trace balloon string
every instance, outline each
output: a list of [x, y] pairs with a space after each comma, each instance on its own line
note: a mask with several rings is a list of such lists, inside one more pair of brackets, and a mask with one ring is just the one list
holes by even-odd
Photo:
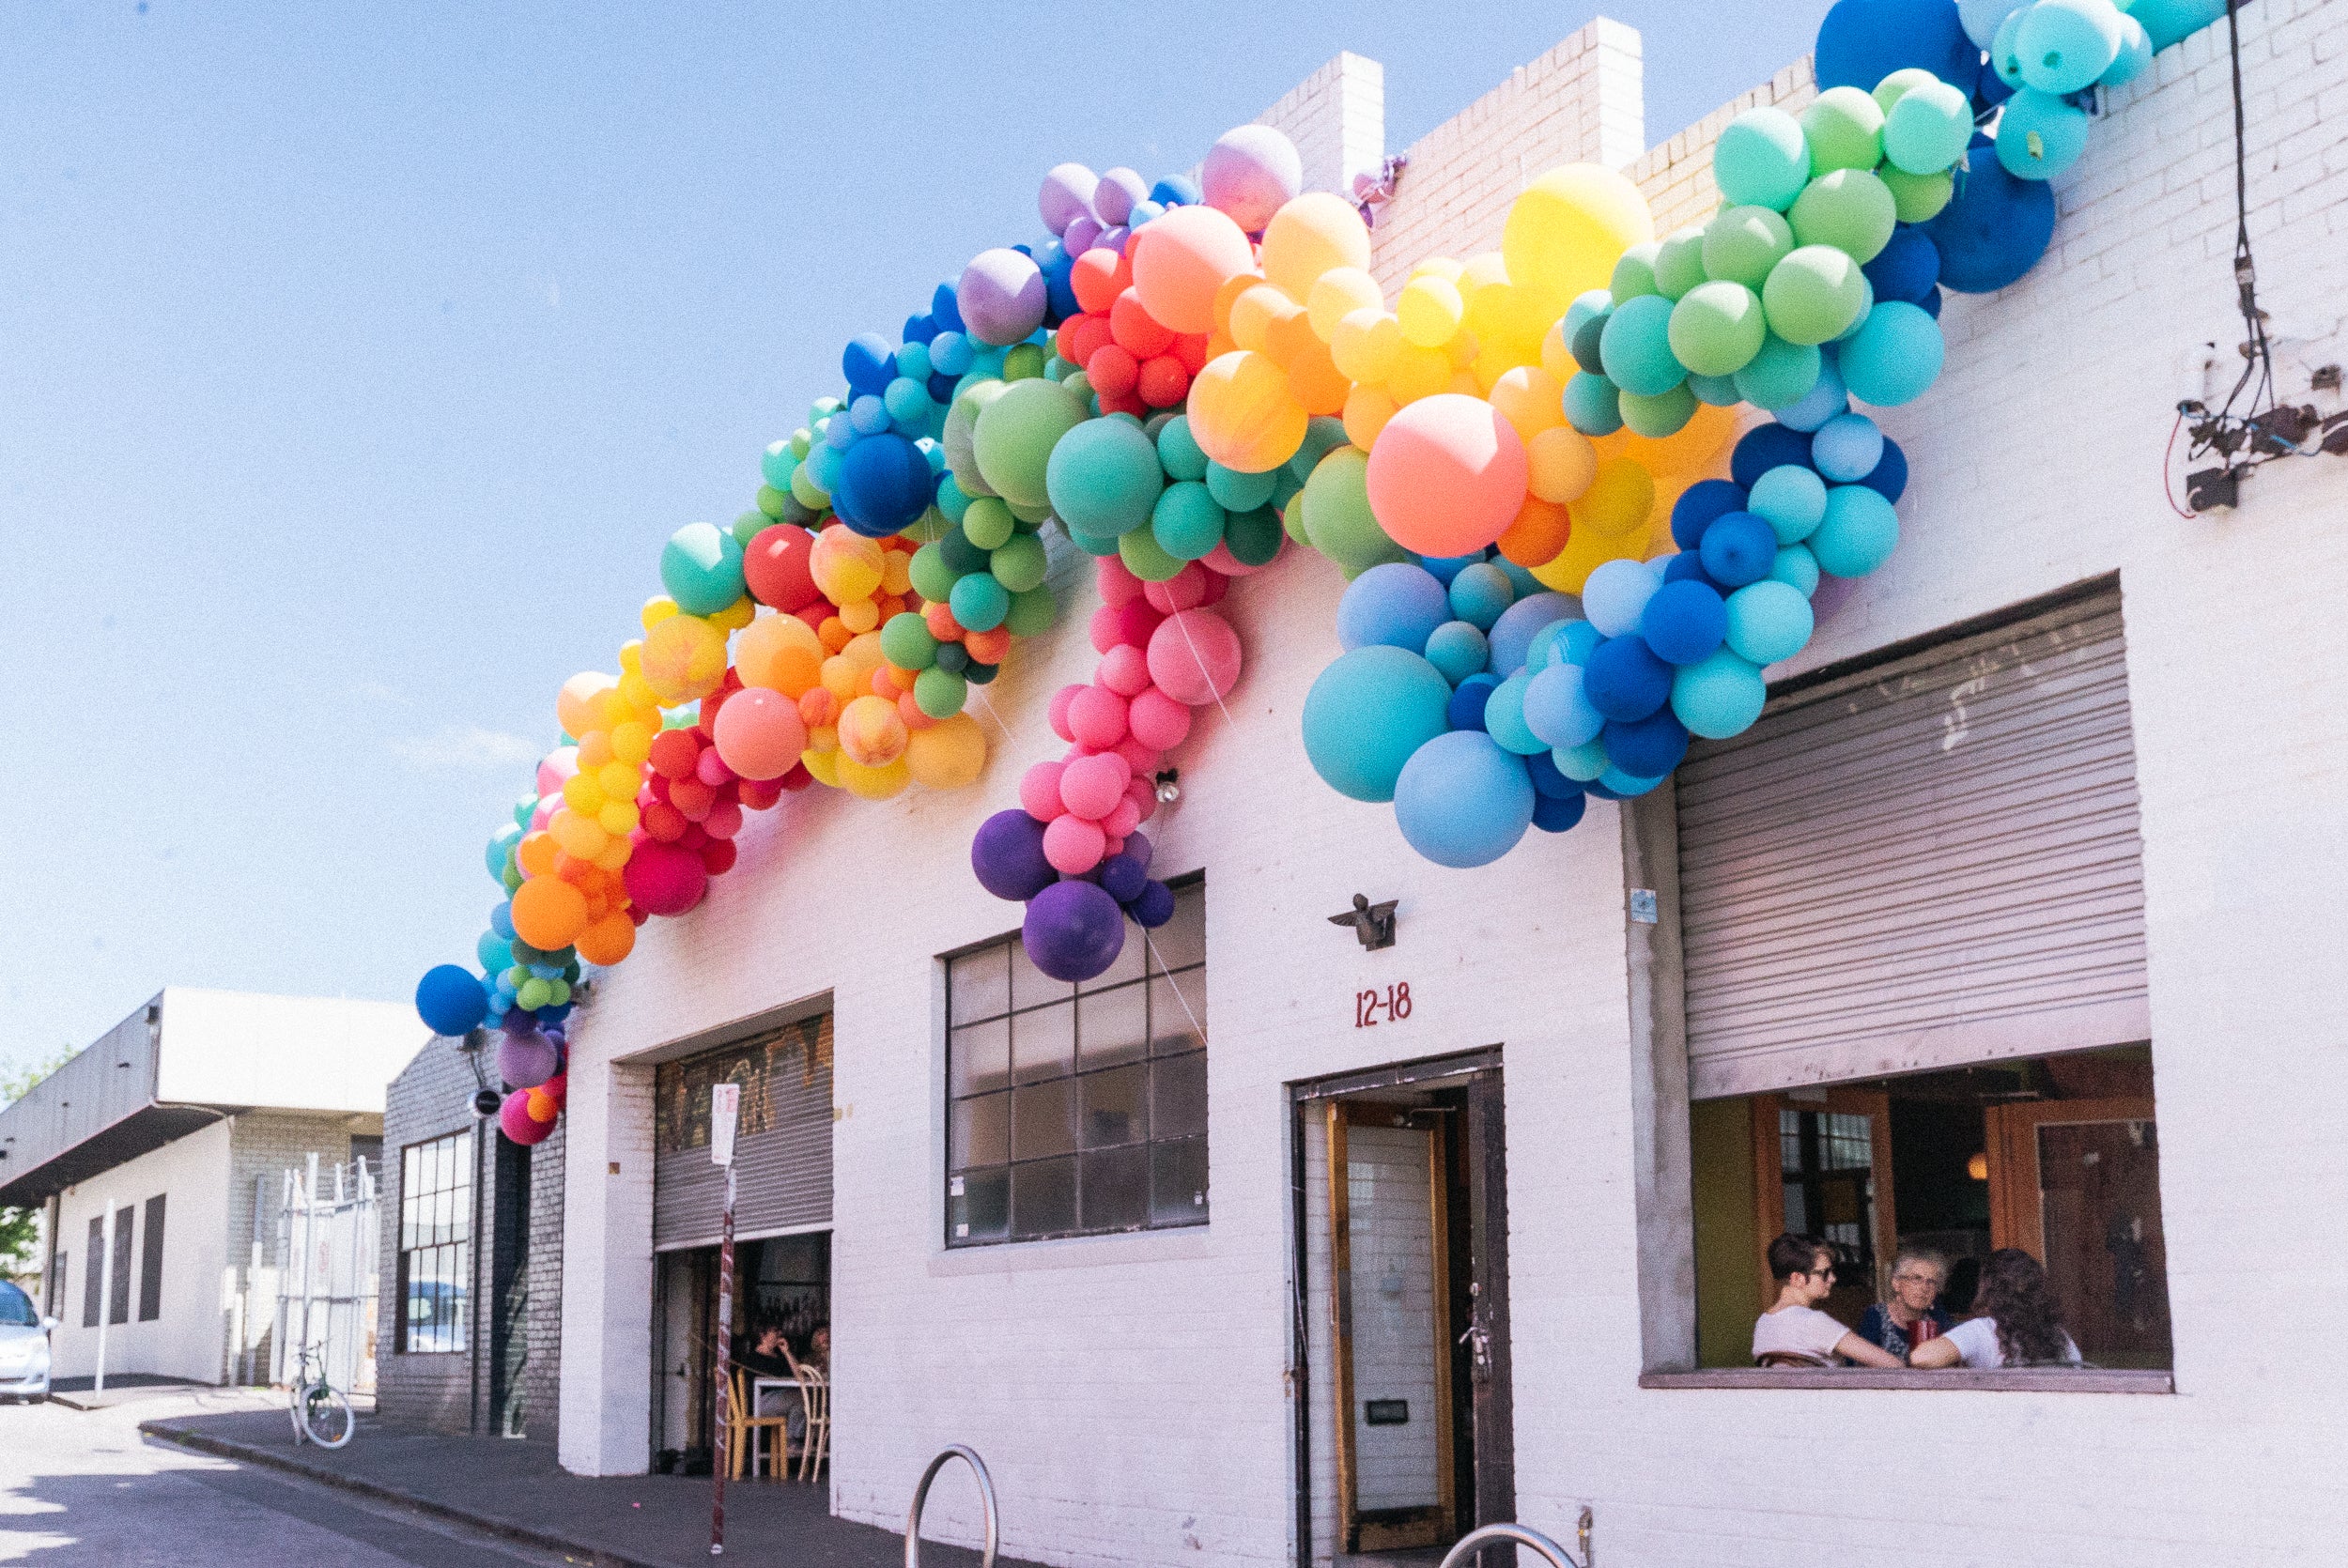
[[1185, 623], [1182, 619], [1182, 612], [1178, 611], [1171, 618], [1181, 630], [1203, 678], [1217, 706], [1229, 725], [1235, 727], [1235, 720], [1225, 704], [1221, 693], [1216, 689], [1213, 676], [1207, 669]]
[[1170, 974], [1150, 930], [1144, 927], [1145, 943], [1163, 977], [1176, 997], [1189, 1022], [1191, 1034], [1202, 1051], [1208, 1047], [1203, 1027], [1183, 993], [1176, 977]]

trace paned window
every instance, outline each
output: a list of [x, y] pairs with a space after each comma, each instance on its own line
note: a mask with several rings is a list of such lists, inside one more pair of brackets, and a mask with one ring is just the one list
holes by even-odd
[[400, 1304], [398, 1348], [405, 1353], [462, 1351], [468, 1346], [468, 1291], [471, 1214], [473, 1145], [471, 1130], [464, 1130], [402, 1149], [398, 1298]]
[[960, 1246], [1200, 1224], [1208, 1222], [1207, 988], [1203, 882], [1178, 886], [1173, 918], [1153, 933], [1132, 926], [1118, 962], [1096, 979], [1076, 985], [1053, 980], [1032, 966], [1016, 934], [949, 961], [947, 1244]]

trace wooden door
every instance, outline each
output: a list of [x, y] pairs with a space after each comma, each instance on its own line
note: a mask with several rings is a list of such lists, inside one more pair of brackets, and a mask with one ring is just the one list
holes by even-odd
[[1991, 1106], [1986, 1115], [1993, 1247], [2021, 1249], [2042, 1261], [2068, 1328], [2086, 1359], [2104, 1366], [2168, 1366], [2171, 1358], [2164, 1235], [2159, 1206], [2157, 1125], [2151, 1098], [2039, 1101]]
[[[1764, 1307], [1775, 1301], [1779, 1285], [1769, 1271], [1766, 1254], [1769, 1242], [1790, 1228], [1785, 1199], [1785, 1171], [1781, 1114], [1787, 1111], [1863, 1116], [1869, 1121], [1865, 1200], [1868, 1239], [1873, 1256], [1872, 1277], [1840, 1278], [1824, 1309], [1855, 1328], [1867, 1307], [1888, 1297], [1890, 1268], [1898, 1244], [1888, 1093], [1835, 1086], [1819, 1099], [1796, 1099], [1784, 1094], [1759, 1095], [1752, 1099], [1756, 1237], [1755, 1266]], [[1820, 1234], [1822, 1216], [1803, 1215], [1803, 1232]]]
[[[1515, 1520], [1512, 1365], [1507, 1255], [1507, 1222], [1504, 1080], [1496, 1064], [1475, 1074], [1468, 1086], [1465, 1130], [1469, 1173], [1471, 1311], [1467, 1331], [1470, 1353], [1475, 1491], [1473, 1526]], [[1478, 1553], [1479, 1568], [1501, 1568], [1517, 1560], [1514, 1548], [1506, 1545]]]

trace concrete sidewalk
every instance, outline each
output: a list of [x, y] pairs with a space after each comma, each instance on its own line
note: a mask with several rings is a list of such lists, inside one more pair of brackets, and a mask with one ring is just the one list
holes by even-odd
[[[708, 1542], [712, 1483], [707, 1477], [581, 1478], [562, 1471], [550, 1443], [454, 1437], [382, 1425], [364, 1418], [352, 1442], [338, 1453], [295, 1445], [290, 1421], [282, 1409], [168, 1418], [141, 1423], [149, 1437], [254, 1465], [273, 1467], [607, 1568], [707, 1568]], [[804, 1568], [888, 1568], [904, 1560], [902, 1535], [830, 1517], [825, 1486], [760, 1481], [728, 1484], [726, 1560]], [[979, 1562], [976, 1552], [928, 1543], [922, 1562], [963, 1568]], [[1001, 1557], [999, 1568], [1036, 1568]]]

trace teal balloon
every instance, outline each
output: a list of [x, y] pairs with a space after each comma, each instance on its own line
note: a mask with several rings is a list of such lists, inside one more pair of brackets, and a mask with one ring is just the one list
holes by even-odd
[[1767, 701], [1767, 687], [1758, 667], [1725, 646], [1699, 663], [1678, 669], [1674, 678], [1670, 704], [1674, 715], [1695, 736], [1714, 740], [1729, 738], [1750, 727], [1760, 715]]
[[1172, 558], [1182, 561], [1196, 561], [1211, 553], [1223, 540], [1228, 514], [1212, 494], [1213, 471], [1208, 482], [1180, 482], [1166, 487], [1159, 496], [1151, 521], [1151, 530], [1159, 546]]
[[515, 849], [523, 835], [523, 827], [514, 824], [508, 824], [502, 827], [489, 840], [486, 852], [487, 869], [493, 880], [502, 880], [510, 862]]
[[659, 570], [665, 591], [686, 613], [703, 617], [724, 610], [744, 596], [743, 549], [731, 531], [706, 523], [693, 523], [675, 531], [662, 550]]
[[1806, 597], [1814, 594], [1821, 578], [1815, 557], [1805, 545], [1794, 545], [1779, 548], [1769, 575], [1771, 580], [1791, 584]]
[[1203, 481], [1208, 471], [1209, 460], [1192, 434], [1186, 415], [1179, 414], [1164, 423], [1155, 437], [1157, 455], [1167, 478], [1179, 481], [1191, 480]]
[[2125, 85], [2139, 76], [2151, 65], [2154, 48], [2145, 24], [2131, 13], [2122, 16], [2124, 35], [2120, 51], [2113, 63], [2099, 80], [2098, 85], [2109, 87]]
[[1012, 594], [987, 572], [976, 572], [958, 578], [950, 593], [948, 602], [955, 620], [967, 630], [984, 632], [1002, 624], [1010, 610]]
[[1886, 301], [1874, 306], [1861, 329], [1840, 348], [1837, 364], [1843, 385], [1852, 399], [1877, 407], [1895, 407], [1914, 400], [1936, 382], [1945, 360], [1945, 343], [1939, 322], [1920, 306], [1901, 301]]
[[1468, 621], [1450, 620], [1438, 626], [1425, 643], [1425, 656], [1454, 687], [1470, 676], [1486, 670], [1490, 655], [1489, 641], [1484, 632]]
[[1625, 392], [1651, 397], [1670, 391], [1684, 381], [1687, 370], [1673, 354], [1669, 334], [1675, 302], [1659, 295], [1638, 297], [1618, 306], [1608, 320], [1601, 337], [1601, 357], [1607, 379]]
[[1768, 470], [1753, 484], [1745, 509], [1769, 522], [1781, 546], [1798, 544], [1815, 531], [1824, 518], [1829, 490], [1824, 481], [1808, 467], [1788, 463]]
[[513, 966], [512, 944], [493, 931], [485, 931], [477, 943], [476, 954], [484, 974], [495, 975]]
[[1652, 397], [1623, 392], [1619, 402], [1624, 426], [1638, 436], [1649, 438], [1661, 438], [1674, 435], [1685, 427], [1692, 417], [1699, 403], [1696, 393], [1684, 383]]
[[2015, 42], [2024, 82], [2028, 87], [2050, 96], [2076, 93], [2092, 86], [2116, 60], [2124, 42], [2123, 14], [2111, 0], [2035, 0], [2022, 10]]
[[1207, 490], [1216, 503], [1228, 512], [1249, 512], [1267, 504], [1271, 500], [1276, 484], [1276, 470], [1259, 473], [1243, 473], [1211, 461], [1204, 483]]
[[1691, 374], [1687, 383], [1688, 389], [1700, 403], [1717, 407], [1730, 407], [1745, 400], [1734, 376], [1706, 377]]
[[1044, 479], [1052, 509], [1072, 530], [1096, 536], [1118, 537], [1149, 524], [1166, 480], [1158, 446], [1136, 425], [1115, 419], [1088, 420], [1062, 435], [1051, 450]]
[[1576, 746], [1555, 747], [1551, 754], [1552, 762], [1566, 777], [1582, 782], [1594, 782], [1609, 769], [1610, 763], [1600, 741], [1594, 739]]
[[1823, 359], [1817, 346], [1792, 344], [1771, 332], [1752, 361], [1734, 375], [1733, 383], [1743, 400], [1767, 412], [1793, 407], [1808, 395], [1818, 380]]
[[1526, 762], [1479, 730], [1460, 730], [1436, 736], [1411, 756], [1397, 780], [1395, 790], [1396, 821], [1406, 840], [1424, 857], [1446, 867], [1468, 869], [1491, 863], [1512, 849], [1531, 824], [1536, 796]]
[[1936, 81], [1910, 87], [1894, 104], [1886, 118], [1883, 134], [1886, 160], [1896, 168], [1910, 175], [1923, 176], [1944, 172], [1963, 159], [1974, 127], [1971, 104], [1966, 93], [1945, 82]]
[[1623, 427], [1619, 388], [1610, 378], [1580, 370], [1568, 381], [1561, 399], [1563, 415], [1575, 431], [1593, 438], [1614, 434]]
[[1306, 432], [1297, 453], [1285, 464], [1274, 469], [1274, 504], [1279, 504], [1295, 490], [1284, 486], [1300, 487], [1328, 453], [1350, 443], [1341, 419], [1318, 414], [1309, 420]]
[[1551, 746], [1533, 732], [1525, 719], [1525, 696], [1531, 676], [1522, 669], [1496, 686], [1487, 697], [1484, 712], [1485, 730], [1502, 747], [1517, 755], [1529, 757], [1548, 751]]
[[2127, 12], [2145, 28], [2152, 51], [2157, 54], [2226, 15], [2226, 0], [2137, 0]]
[[1714, 149], [1714, 179], [1725, 200], [1732, 205], [1756, 205], [1782, 212], [1792, 204], [1811, 177], [1810, 151], [1800, 122], [1781, 110], [1762, 107], [1737, 116], [1721, 133]]
[[1892, 504], [1877, 491], [1862, 484], [1834, 486], [1829, 493], [1826, 515], [1818, 529], [1805, 542], [1823, 572], [1845, 578], [1867, 575], [1888, 560], [1897, 544], [1899, 524]]
[[1301, 723], [1307, 761], [1326, 784], [1350, 798], [1368, 802], [1392, 801], [1401, 770], [1419, 747], [1447, 731], [1446, 712], [1452, 686], [1429, 660], [1402, 649], [1372, 643], [1343, 653], [1317, 676], [1305, 700]]
[[2075, 163], [2087, 146], [2090, 123], [2086, 111], [2057, 96], [2026, 87], [2006, 102], [1996, 138], [1997, 157], [2007, 172], [2021, 179], [2047, 180], [2062, 174]]
[[1766, 666], [1792, 656], [1807, 644], [1815, 629], [1815, 617], [1808, 597], [1790, 584], [1765, 578], [1737, 590], [1727, 597], [1726, 646], [1756, 666]]

